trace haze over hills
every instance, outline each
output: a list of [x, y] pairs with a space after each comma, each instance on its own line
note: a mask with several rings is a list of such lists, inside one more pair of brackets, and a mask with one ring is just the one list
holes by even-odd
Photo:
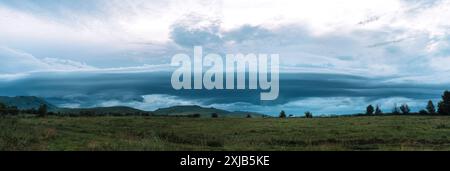
[[150, 112], [144, 111], [137, 109], [125, 106], [114, 106], [110, 107], [104, 107], [84, 108], [59, 108], [55, 110], [51, 111], [53, 112], [61, 114], [85, 115], [136, 115], [149, 115], [152, 113]]
[[246, 112], [240, 111], [232, 112], [220, 109], [212, 108], [207, 108], [196, 105], [190, 105], [188, 106], [176, 106], [165, 108], [158, 109], [153, 112], [154, 115], [163, 116], [189, 116], [198, 115], [201, 117], [211, 117], [212, 114], [216, 114], [220, 117], [247, 117], [247, 115], [251, 115], [251, 117], [263, 117], [267, 115], [251, 112]]
[[195, 105], [183, 106], [174, 106], [166, 108], [161, 108], [154, 111], [145, 111], [125, 106], [100, 107], [88, 108], [60, 108], [48, 102], [42, 98], [31, 96], [22, 96], [12, 97], [0, 96], [0, 103], [4, 103], [8, 106], [16, 106], [21, 110], [38, 109], [42, 105], [48, 105], [48, 111], [56, 114], [69, 115], [142, 115], [165, 116], [169, 116], [190, 117], [194, 116], [201, 117], [210, 117], [214, 114], [216, 114], [220, 117], [246, 117], [249, 115], [252, 117], [263, 117], [268, 116], [263, 114], [251, 112], [238, 111], [232, 112], [220, 109], [212, 108], [207, 108]]
[[230, 113], [232, 113], [231, 112], [219, 109], [211, 108], [205, 108], [195, 105], [190, 105], [188, 106], [177, 106], [165, 108], [158, 109], [154, 111], [154, 114], [157, 115], [163, 115], [161, 116], [168, 115], [178, 115], [180, 116], [198, 114], [203, 115], [207, 114], [210, 115], [213, 113], [215, 113], [219, 115], [224, 115]]

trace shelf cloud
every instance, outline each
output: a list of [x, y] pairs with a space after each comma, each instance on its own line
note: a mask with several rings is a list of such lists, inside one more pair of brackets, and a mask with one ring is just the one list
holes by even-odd
[[[324, 103], [336, 103], [336, 110], [354, 112], [353, 108], [364, 103], [374, 103], [404, 101], [416, 104], [426, 99], [437, 99], [442, 90], [448, 89], [450, 82], [448, 66], [450, 62], [450, 26], [447, 20], [450, 16], [450, 0], [394, 0], [294, 1], [286, 0], [274, 1], [266, 0], [232, 1], [168, 0], [88, 0], [70, 1], [22, 0], [18, 1], [0, 0], [0, 85], [3, 95], [39, 95], [50, 99], [55, 103], [67, 106], [97, 106], [119, 104], [129, 104], [140, 108], [151, 109], [158, 106], [146, 107], [146, 98], [156, 97], [167, 100], [181, 98], [189, 102], [233, 108], [243, 105], [232, 105], [246, 102], [250, 106], [273, 106], [309, 108], [298, 104], [315, 103], [322, 98]], [[214, 92], [214, 99], [202, 92], [173, 92], [165, 81], [169, 81], [172, 69], [169, 65], [171, 57], [178, 53], [192, 54], [193, 46], [203, 46], [206, 52], [222, 54], [231, 53], [279, 53], [282, 73], [280, 99], [270, 104], [260, 104], [250, 99], [257, 93], [250, 92], [238, 99], [224, 96], [230, 92]], [[310, 106], [309, 109], [332, 114], [334, 109], [316, 109]]]

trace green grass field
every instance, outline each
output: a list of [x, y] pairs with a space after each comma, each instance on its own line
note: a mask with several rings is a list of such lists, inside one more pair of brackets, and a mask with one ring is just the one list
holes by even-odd
[[387, 116], [365, 117], [319, 118], [311, 119], [295, 118], [289, 119], [267, 118], [240, 118], [175, 118], [153, 117], [59, 117], [51, 116], [44, 118], [39, 118], [32, 116], [0, 117], [0, 150], [131, 150], [169, 151], [188, 150], [289, 150], [426, 150], [450, 150], [450, 117], [444, 116]]

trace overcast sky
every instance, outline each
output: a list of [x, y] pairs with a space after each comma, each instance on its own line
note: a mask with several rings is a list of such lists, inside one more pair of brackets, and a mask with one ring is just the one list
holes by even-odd
[[[330, 75], [343, 75], [377, 81], [375, 88], [365, 80], [356, 83], [365, 87], [356, 91], [365, 93], [345, 93], [324, 95], [326, 91], [305, 95], [305, 91], [294, 94], [297, 98], [281, 96], [281, 100], [273, 104], [279, 106], [274, 111], [284, 107], [303, 108], [295, 111], [299, 113], [315, 103], [338, 103], [329, 109], [309, 108], [318, 112], [338, 113], [359, 111], [357, 107], [371, 103], [397, 103], [407, 102], [415, 104], [418, 109], [423, 101], [439, 98], [439, 92], [450, 86], [450, 36], [450, 0], [329, 0], [301, 1], [295, 0], [229, 0], [225, 1], [165, 0], [67, 0], [63, 1], [51, 0], [0, 0], [0, 82], [3, 95], [35, 95], [54, 98], [62, 94], [49, 95], [36, 90], [23, 88], [7, 93], [7, 89], [27, 80], [41, 80], [35, 78], [62, 76], [68, 79], [84, 79], [83, 75], [102, 74], [121, 74], [152, 73], [168, 69], [167, 65], [174, 54], [182, 52], [191, 53], [193, 46], [201, 44], [208, 52], [223, 53], [279, 53], [282, 73], [317, 74], [312, 80], [324, 81]], [[174, 94], [141, 92], [131, 85], [124, 88], [123, 92], [132, 92], [139, 100], [112, 97], [84, 105], [80, 99], [60, 103], [69, 106], [89, 106], [125, 104], [148, 109], [165, 106], [142, 107], [143, 99], [158, 96], [166, 97], [161, 99], [177, 99]], [[198, 101], [192, 102], [182, 101], [173, 104], [196, 103], [218, 106], [237, 110], [228, 103]], [[74, 93], [88, 95], [105, 93], [100, 90]], [[411, 96], [411, 84], [422, 96]], [[335, 90], [339, 92], [345, 92], [356, 87], [352, 86]], [[375, 97], [370, 95], [371, 89], [384, 95]], [[399, 92], [383, 89], [395, 85]], [[338, 80], [343, 77], [334, 77], [338, 81], [345, 82], [349, 79]], [[336, 87], [324, 84], [324, 89]], [[300, 87], [284, 90], [289, 92]], [[74, 88], [67, 85], [63, 88]], [[401, 93], [402, 86], [406, 91]], [[254, 105], [260, 105], [243, 100]], [[385, 106], [386, 110], [392, 106]]]

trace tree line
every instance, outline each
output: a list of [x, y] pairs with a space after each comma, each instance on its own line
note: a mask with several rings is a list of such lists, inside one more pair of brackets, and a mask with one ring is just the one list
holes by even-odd
[[[442, 100], [438, 102], [437, 109], [432, 100], [429, 100], [425, 108], [414, 114], [427, 115], [450, 115], [450, 91], [446, 90], [443, 94], [442, 96]], [[382, 110], [380, 105], [373, 106], [371, 104], [366, 107], [365, 111], [366, 111], [365, 115], [381, 115], [385, 114], [398, 115], [404, 114], [405, 115], [413, 114], [409, 105], [405, 103], [399, 106], [396, 103], [390, 113], [384, 113]], [[283, 118], [294, 117], [293, 115], [287, 115], [285, 111], [281, 111], [279, 115], [278, 116], [279, 118]], [[304, 113], [304, 118], [313, 118], [313, 114], [308, 111]]]
[[[443, 94], [442, 96], [442, 100], [438, 102], [437, 109], [432, 100], [428, 101], [426, 106], [425, 109], [420, 110], [417, 114], [426, 115], [450, 115], [450, 91], [446, 90]], [[399, 106], [396, 105], [398, 104], [394, 104], [394, 106], [391, 112], [391, 114], [397, 115], [402, 114], [406, 115], [411, 114], [412, 114], [411, 110], [408, 104], [407, 105], [406, 103]], [[378, 104], [375, 108], [373, 105], [369, 105], [366, 109], [366, 115], [379, 115], [383, 114], [383, 113], [379, 105]]]
[[[291, 114], [292, 115], [287, 116], [284, 110], [282, 111], [281, 111], [278, 117], [281, 118], [285, 118], [289, 117], [291, 118], [295, 116]], [[304, 118], [313, 118], [313, 116], [312, 112], [308, 111], [304, 113]]]

